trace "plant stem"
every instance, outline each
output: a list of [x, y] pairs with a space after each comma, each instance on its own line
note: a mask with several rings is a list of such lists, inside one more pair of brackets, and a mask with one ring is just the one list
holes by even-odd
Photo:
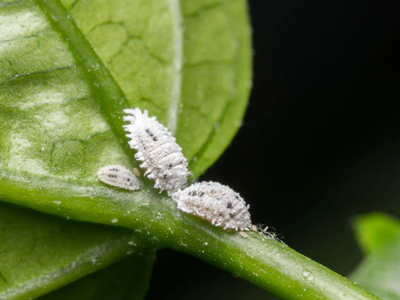
[[[34, 180], [20, 176], [16, 182], [4, 174], [0, 179], [0, 200], [20, 204], [45, 212], [77, 220], [121, 226], [130, 228], [153, 248], [163, 248], [168, 247], [187, 253], [240, 277], [262, 288], [283, 299], [380, 299], [345, 278], [293, 250], [287, 246], [258, 232], [248, 232], [248, 238], [243, 238], [235, 232], [228, 232], [192, 216], [179, 211], [173, 201], [153, 190], [132, 193], [118, 191], [100, 186], [85, 186], [81, 184], [75, 186], [73, 182], [62, 183], [42, 178], [41, 183], [49, 189], [37, 189], [40, 185]], [[54, 200], [62, 200], [62, 204], [56, 204]], [[112, 219], [119, 219], [117, 224]]]
[[215, 234], [215, 230], [203, 230], [195, 229], [182, 231], [169, 241], [169, 246], [177, 250], [185, 252], [242, 278], [260, 287], [283, 299], [379, 299], [347, 279], [295, 251], [286, 245], [266, 236], [262, 233], [254, 232], [247, 232], [248, 238], [244, 238], [235, 233], [227, 233], [222, 230], [219, 234]]

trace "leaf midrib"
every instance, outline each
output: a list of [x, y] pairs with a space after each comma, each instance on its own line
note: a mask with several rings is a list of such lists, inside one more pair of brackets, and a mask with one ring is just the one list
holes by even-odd
[[[99, 104], [103, 115], [117, 137], [126, 154], [131, 158], [133, 153], [128, 145], [123, 126], [123, 109], [131, 107], [130, 106], [126, 96], [108, 69], [87, 40], [72, 18], [70, 18], [67, 9], [63, 6], [59, 0], [32, 0], [39, 6], [50, 22], [52, 27], [56, 29], [68, 40], [72, 54], [78, 62], [82, 63], [83, 67], [83, 71], [88, 79], [87, 81], [96, 97], [94, 97]], [[174, 40], [173, 43], [174, 55], [173, 59], [174, 77], [171, 94], [170, 108], [168, 114], [168, 127], [172, 134], [176, 134], [179, 118], [179, 104], [181, 101], [181, 92], [183, 57], [183, 21], [180, 4], [180, 0], [167, 0], [170, 6], [173, 19]], [[94, 84], [96, 82], [103, 82], [99, 85]]]
[[174, 68], [174, 77], [173, 84], [171, 92], [171, 99], [169, 112], [168, 117], [168, 127], [174, 136], [177, 130], [178, 118], [179, 103], [181, 99], [181, 90], [182, 76], [181, 76], [183, 61], [183, 38], [182, 17], [179, 0], [168, 0], [170, 5], [173, 18], [174, 38], [173, 46], [174, 50], [173, 66]]
[[124, 93], [100, 58], [98, 56], [76, 24], [59, 0], [33, 0], [46, 16], [52, 28], [58, 31], [69, 44], [69, 49], [77, 62], [81, 64], [85, 76], [93, 94], [93, 97], [100, 106], [102, 114], [103, 115], [117, 137], [127, 156], [132, 157], [132, 149], [128, 146], [127, 139], [123, 130], [123, 109], [129, 107], [129, 104]]

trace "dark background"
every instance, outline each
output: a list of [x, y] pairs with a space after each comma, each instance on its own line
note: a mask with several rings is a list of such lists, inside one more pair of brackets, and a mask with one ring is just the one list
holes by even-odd
[[[400, 32], [400, 0], [363, 1], [347, 0], [326, 1], [286, 0], [254, 0], [249, 2], [253, 30], [254, 62], [253, 90], [243, 126], [231, 145], [217, 162], [201, 179], [218, 181], [234, 188], [250, 203], [253, 222], [271, 225], [289, 246], [343, 275], [350, 273], [363, 257], [353, 237], [352, 220], [356, 215], [374, 211], [382, 211], [400, 218], [400, 111], [398, 103], [400, 94], [399, 76]], [[159, 251], [147, 299], [276, 299], [257, 287], [186, 255], [169, 250]]]

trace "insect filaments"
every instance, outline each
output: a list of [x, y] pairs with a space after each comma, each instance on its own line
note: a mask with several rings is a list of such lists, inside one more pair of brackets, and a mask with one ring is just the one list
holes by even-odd
[[196, 183], [184, 189], [172, 194], [172, 198], [177, 204], [178, 209], [190, 214], [201, 217], [216, 226], [222, 227], [225, 229], [234, 229], [238, 231], [248, 230], [252, 227], [249, 210], [249, 205], [246, 204], [242, 197], [227, 186], [214, 182], [199, 182], [201, 183]]
[[134, 191], [140, 189], [140, 184], [137, 178], [131, 171], [124, 167], [119, 165], [111, 165], [101, 168], [97, 173], [99, 179], [106, 184], [120, 188]]
[[169, 195], [181, 189], [186, 183], [189, 173], [187, 167], [187, 159], [183, 156], [181, 147], [176, 142], [176, 140], [168, 130], [162, 124], [157, 121], [156, 117], [149, 117], [146, 109], [143, 114], [139, 108], [133, 109], [125, 109], [126, 116], [124, 116], [124, 120], [131, 123], [123, 126], [128, 133], [126, 136], [131, 139], [129, 142], [130, 147], [137, 150], [135, 157], [138, 160], [144, 162], [139, 166], [146, 170], [145, 175], [149, 178], [155, 180], [155, 187], [161, 191], [166, 190]]

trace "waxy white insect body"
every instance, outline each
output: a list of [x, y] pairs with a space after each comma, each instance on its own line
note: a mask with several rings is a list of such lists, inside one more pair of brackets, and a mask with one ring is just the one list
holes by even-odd
[[209, 221], [216, 226], [222, 227], [225, 229], [248, 230], [252, 227], [249, 210], [249, 205], [246, 204], [242, 197], [227, 186], [214, 182], [199, 182], [201, 183], [196, 183], [184, 189], [172, 194], [172, 199], [176, 202], [179, 209], [187, 213], [198, 216]]
[[127, 136], [131, 139], [129, 142], [130, 147], [138, 150], [134, 157], [138, 160], [143, 162], [140, 167], [146, 169], [145, 175], [149, 178], [155, 180], [155, 187], [160, 189], [161, 191], [166, 190], [169, 195], [185, 186], [189, 173], [187, 167], [187, 159], [183, 156], [181, 147], [176, 142], [176, 140], [168, 130], [162, 124], [157, 121], [156, 117], [148, 117], [148, 112], [145, 110], [143, 114], [139, 108], [133, 109], [125, 109], [124, 112], [129, 115], [124, 116], [124, 120], [131, 123], [123, 126], [128, 133]]
[[125, 189], [132, 190], [136, 190], [140, 188], [140, 184], [136, 176], [129, 170], [122, 166], [118, 165], [110, 165], [100, 169], [97, 174], [100, 180], [105, 183], [109, 185]]

